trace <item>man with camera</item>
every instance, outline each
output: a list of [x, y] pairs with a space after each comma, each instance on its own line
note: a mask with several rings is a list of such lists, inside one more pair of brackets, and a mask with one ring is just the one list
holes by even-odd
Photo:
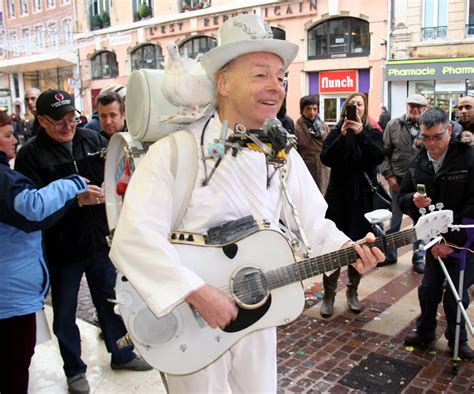
[[[427, 108], [428, 102], [426, 98], [420, 94], [415, 94], [407, 98], [406, 103], [406, 114], [392, 120], [388, 123], [383, 135], [385, 158], [382, 164], [382, 168], [381, 172], [387, 181], [392, 197], [392, 216], [390, 222], [390, 227], [386, 233], [391, 234], [400, 230], [403, 215], [398, 205], [397, 200], [401, 182], [407, 170], [410, 159], [415, 156], [418, 150], [414, 145], [420, 131], [419, 122], [420, 117]], [[419, 251], [419, 242], [413, 243], [413, 254], [412, 258], [413, 270], [418, 273], [424, 273], [424, 252]], [[395, 249], [386, 254], [386, 261], [378, 266], [380, 266], [397, 263], [397, 252]]]
[[[474, 219], [474, 148], [451, 137], [453, 127], [448, 118], [448, 114], [439, 108], [432, 108], [423, 113], [420, 119], [420, 137], [424, 146], [421, 151], [411, 162], [401, 185], [398, 201], [401, 210], [416, 222], [420, 216], [419, 208], [427, 208], [430, 204], [443, 203], [444, 208], [454, 211], [454, 224], [463, 224], [462, 219], [469, 218]], [[446, 336], [449, 348], [454, 349], [456, 324], [457, 302], [449, 287], [444, 290], [445, 274], [436, 258], [439, 257], [445, 260], [448, 273], [455, 284], [459, 283], [460, 269], [458, 260], [452, 257], [452, 253], [463, 248], [473, 249], [473, 244], [466, 244], [468, 230], [463, 229], [459, 231], [451, 231], [443, 235], [444, 240], [427, 251], [424, 277], [418, 291], [421, 313], [416, 322], [416, 332], [409, 334], [405, 339], [405, 344], [413, 346], [425, 346], [436, 339], [437, 314], [438, 306], [442, 299], [447, 323]], [[474, 283], [474, 255], [468, 250], [464, 276], [463, 292], [460, 296], [465, 309], [469, 304], [468, 288]], [[463, 359], [473, 359], [474, 353], [467, 343], [467, 336], [464, 319], [462, 319], [460, 327], [460, 336], [459, 357]], [[425, 194], [421, 188], [418, 192], [415, 185], [425, 185]]]

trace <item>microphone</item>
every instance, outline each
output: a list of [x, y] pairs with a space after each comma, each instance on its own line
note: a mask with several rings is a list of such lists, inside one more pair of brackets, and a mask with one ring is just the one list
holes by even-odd
[[283, 126], [280, 120], [274, 117], [268, 117], [264, 122], [262, 127], [265, 135], [269, 138], [273, 148], [276, 153], [286, 148], [288, 140], [288, 132]]

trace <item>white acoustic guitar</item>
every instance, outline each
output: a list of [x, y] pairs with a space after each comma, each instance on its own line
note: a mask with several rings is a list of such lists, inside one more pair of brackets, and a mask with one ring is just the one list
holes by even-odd
[[[300, 315], [304, 306], [304, 291], [300, 281], [352, 263], [357, 259], [354, 248], [350, 247], [317, 257], [296, 261], [292, 249], [283, 234], [266, 223], [250, 222], [244, 218], [230, 225], [224, 226], [205, 235], [181, 232], [171, 233], [169, 237], [179, 251], [183, 264], [200, 275], [205, 282], [232, 296], [239, 309], [238, 318], [223, 330], [210, 328], [198, 313], [185, 301], [162, 318], [156, 318], [127, 279], [119, 272], [116, 285], [116, 295], [120, 313], [128, 330], [129, 337], [143, 358], [157, 370], [172, 374], [186, 374], [194, 372], [208, 365], [246, 334], [264, 328], [289, 323]], [[419, 218], [416, 227], [377, 239], [374, 245], [380, 247], [398, 248], [418, 240], [428, 241], [446, 231], [454, 218], [451, 210], [432, 212]]]

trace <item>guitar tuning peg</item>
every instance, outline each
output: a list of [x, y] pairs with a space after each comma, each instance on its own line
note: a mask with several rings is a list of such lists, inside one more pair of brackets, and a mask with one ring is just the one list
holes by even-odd
[[444, 204], [442, 203], [437, 203], [436, 205], [436, 209], [441, 210], [444, 208]]
[[428, 208], [430, 212], [433, 212], [435, 209], [435, 207], [432, 203]]
[[422, 216], [426, 214], [426, 209], [425, 208], [421, 208], [420, 207], [419, 212]]

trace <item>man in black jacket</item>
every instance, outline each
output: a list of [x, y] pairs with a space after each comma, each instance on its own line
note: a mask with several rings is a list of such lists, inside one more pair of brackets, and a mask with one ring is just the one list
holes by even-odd
[[[419, 209], [427, 207], [432, 204], [443, 203], [445, 208], [454, 211], [454, 223], [463, 224], [462, 219], [469, 218], [474, 219], [474, 148], [451, 137], [453, 127], [448, 118], [448, 114], [439, 108], [431, 108], [420, 117], [420, 135], [424, 146], [420, 152], [412, 161], [402, 182], [398, 202], [402, 211], [417, 221], [420, 216]], [[416, 321], [416, 331], [405, 338], [405, 344], [413, 346], [424, 346], [435, 340], [436, 318], [438, 306], [442, 299], [447, 321], [446, 337], [450, 348], [454, 349], [457, 303], [450, 289], [443, 290], [445, 277], [437, 258], [438, 256], [445, 260], [447, 269], [451, 278], [455, 284], [459, 283], [459, 261], [450, 255], [458, 248], [473, 248], [473, 244], [466, 244], [466, 231], [444, 233], [445, 241], [434, 246], [427, 252], [424, 277], [418, 291], [421, 314]], [[468, 253], [464, 277], [463, 294], [460, 295], [465, 309], [469, 304], [468, 287], [474, 283], [474, 254]], [[459, 357], [472, 360], [474, 353], [468, 344], [464, 320], [461, 321]], [[426, 188], [426, 196], [417, 192], [417, 184], [424, 184]]]
[[104, 163], [101, 153], [107, 144], [106, 140], [94, 131], [76, 127], [74, 100], [67, 92], [59, 90], [49, 90], [41, 94], [37, 100], [37, 119], [41, 126], [37, 136], [26, 143], [19, 151], [15, 164], [16, 169], [33, 180], [40, 188], [57, 179], [73, 174], [78, 174], [90, 181], [88, 190], [79, 196], [69, 208], [62, 220], [45, 232], [44, 236], [46, 257], [51, 276], [52, 301], [54, 316], [53, 330], [58, 339], [70, 392], [89, 392], [89, 386], [85, 375], [86, 365], [81, 359], [80, 333], [75, 321], [78, 292], [82, 276], [86, 274], [93, 302], [96, 308], [107, 349], [112, 355], [111, 360], [112, 369], [146, 370], [151, 368], [145, 361], [137, 356], [130, 347], [122, 349], [117, 349], [116, 340], [125, 335], [126, 330], [121, 318], [114, 313], [113, 306], [107, 299], [115, 299], [114, 288], [116, 275], [115, 270], [108, 256], [109, 248], [105, 238], [108, 233], [104, 206], [105, 198], [101, 188], [104, 174]]

